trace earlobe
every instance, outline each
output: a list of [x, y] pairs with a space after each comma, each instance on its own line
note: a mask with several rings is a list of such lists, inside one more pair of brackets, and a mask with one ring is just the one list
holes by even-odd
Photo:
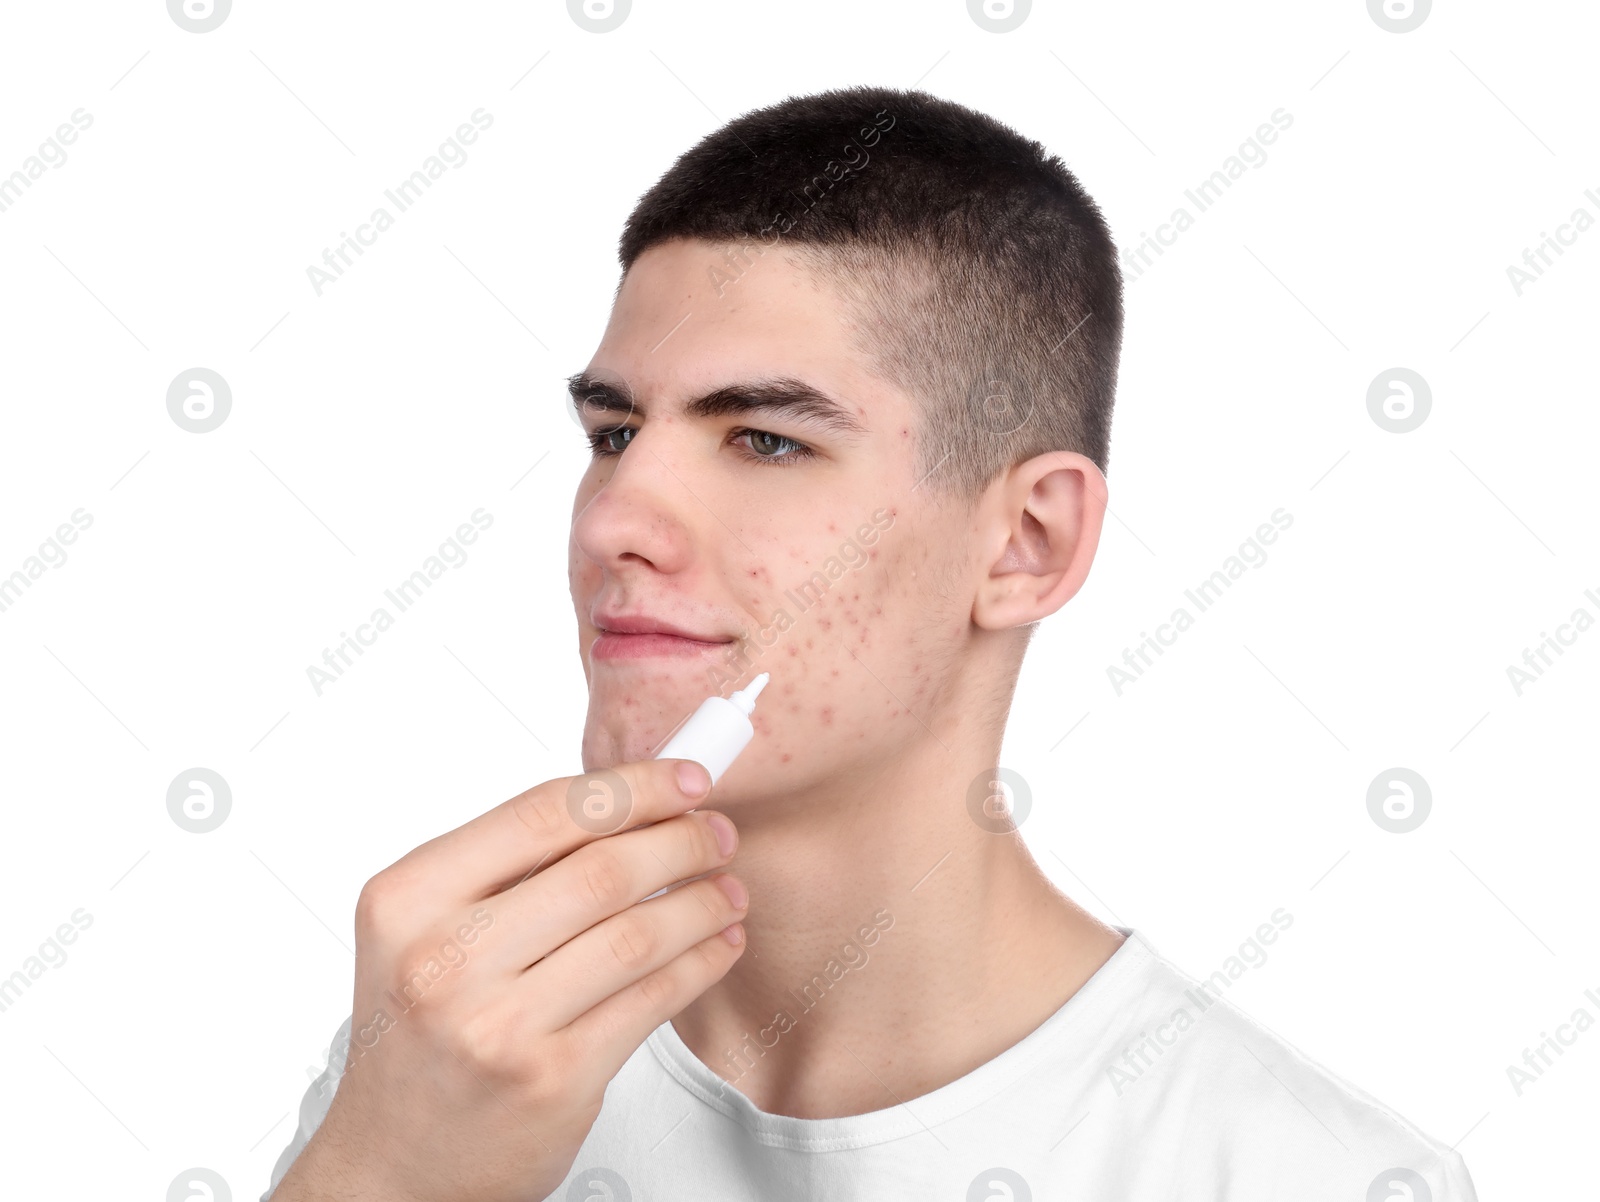
[[971, 618], [982, 629], [1001, 630], [1034, 623], [1063, 607], [1083, 585], [1096, 551], [1106, 509], [1107, 489], [1103, 475], [1087, 457], [1072, 452], [1049, 452], [1019, 464], [991, 486], [992, 493], [981, 507], [985, 543], [998, 549], [977, 591]]

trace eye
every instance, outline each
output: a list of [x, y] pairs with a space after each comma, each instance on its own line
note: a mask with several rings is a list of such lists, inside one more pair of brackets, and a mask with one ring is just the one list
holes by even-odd
[[[768, 463], [792, 463], [815, 457], [816, 453], [811, 447], [794, 439], [767, 431], [743, 428], [732, 431], [731, 440], [737, 445], [748, 438], [746, 459]], [[586, 435], [593, 458], [615, 457], [624, 451], [638, 431], [634, 426], [617, 426], [597, 430]]]
[[752, 459], [773, 463], [791, 463], [815, 457], [816, 452], [808, 446], [793, 439], [767, 431], [745, 428], [732, 432], [735, 443], [747, 438]]
[[[619, 426], [594, 431], [586, 435], [593, 456], [597, 458], [618, 455], [624, 450], [636, 432], [636, 427]], [[617, 442], [619, 436], [624, 436]]]

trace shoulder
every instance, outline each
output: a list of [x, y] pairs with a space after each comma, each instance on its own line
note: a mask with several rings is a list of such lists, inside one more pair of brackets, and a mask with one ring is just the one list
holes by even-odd
[[1287, 1196], [1382, 1202], [1476, 1202], [1474, 1190], [1460, 1155], [1249, 1016], [1225, 996], [1231, 982], [1226, 969], [1201, 982], [1166, 961], [1135, 932], [1129, 937], [1130, 983], [1136, 987], [1105, 1060], [1101, 1096], [1157, 1142], [1178, 1149], [1197, 1177], [1212, 1177], [1229, 1198]]

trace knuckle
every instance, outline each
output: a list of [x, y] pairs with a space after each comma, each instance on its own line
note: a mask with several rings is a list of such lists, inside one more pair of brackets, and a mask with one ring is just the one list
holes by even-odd
[[624, 969], [635, 970], [650, 964], [661, 946], [660, 934], [649, 920], [639, 916], [629, 915], [618, 919], [610, 924], [607, 934], [611, 953]]
[[540, 1049], [536, 1054], [524, 1053], [518, 1076], [505, 1084], [519, 1108], [567, 1115], [575, 1109], [578, 1081], [574, 1068], [566, 1058]]
[[708, 938], [695, 946], [694, 951], [697, 974], [713, 978], [721, 973], [725, 967], [726, 958], [720, 955], [720, 949], [730, 949], [729, 945], [721, 938], [719, 933]]
[[676, 982], [673, 972], [670, 968], [664, 968], [641, 979], [635, 986], [640, 998], [648, 1010], [661, 1010], [670, 1007], [675, 1001], [677, 994]]
[[520, 1052], [510, 1034], [509, 1025], [499, 1013], [491, 1009], [485, 1009], [464, 1018], [452, 1025], [449, 1034], [449, 1047], [454, 1056], [475, 1075], [504, 1078], [513, 1062], [512, 1057]]
[[603, 911], [614, 912], [629, 901], [630, 878], [627, 870], [616, 854], [609, 850], [591, 845], [590, 849], [582, 858], [583, 883], [592, 903]]
[[534, 789], [513, 798], [509, 804], [512, 812], [536, 840], [543, 842], [554, 838], [564, 829], [567, 819], [567, 810], [560, 798], [543, 789]]
[[388, 866], [367, 881], [358, 895], [355, 918], [358, 938], [377, 936], [378, 940], [392, 942], [401, 938], [417, 925], [416, 905], [413, 900], [425, 882], [425, 868], [413, 855], [407, 855]]
[[520, 1107], [559, 1107], [582, 1066], [568, 1051], [564, 1040], [544, 1034], [534, 1034], [512, 1006], [487, 1006], [453, 1022], [443, 1037], [444, 1046], [477, 1080]]
[[708, 985], [723, 977], [743, 950], [745, 944], [731, 945], [721, 936], [720, 931], [695, 946], [695, 977]]
[[363, 886], [358, 896], [355, 913], [355, 925], [358, 935], [380, 935], [389, 929], [398, 908], [399, 892], [398, 885], [392, 873], [386, 870], [370, 878]]
[[389, 990], [390, 997], [408, 1013], [414, 1013], [424, 1022], [448, 1021], [445, 1001], [452, 995], [452, 973], [443, 968], [438, 958], [426, 948], [408, 949], [397, 958]]

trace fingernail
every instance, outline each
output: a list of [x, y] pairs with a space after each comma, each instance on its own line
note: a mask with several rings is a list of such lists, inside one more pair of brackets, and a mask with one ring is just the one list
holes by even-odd
[[676, 775], [680, 790], [688, 797], [696, 799], [704, 797], [710, 791], [711, 783], [709, 774], [703, 766], [694, 761], [682, 761], [677, 766]]
[[737, 908], [742, 908], [748, 902], [748, 894], [742, 884], [736, 877], [726, 875], [718, 878], [717, 883], [733, 905]]
[[744, 934], [742, 926], [736, 923], [724, 929], [721, 933], [726, 940], [731, 944], [736, 946], [743, 942]]
[[706, 815], [706, 819], [716, 838], [722, 855], [726, 857], [732, 854], [737, 844], [737, 834], [730, 819], [719, 813], [711, 812]]

